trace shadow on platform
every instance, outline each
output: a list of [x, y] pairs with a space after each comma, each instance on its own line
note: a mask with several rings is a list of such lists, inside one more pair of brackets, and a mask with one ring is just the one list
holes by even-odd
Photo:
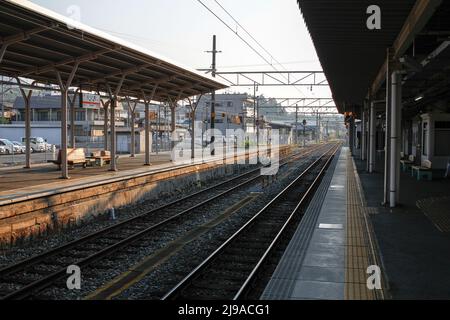
[[[444, 173], [436, 172], [432, 181], [418, 181], [406, 173], [402, 173], [401, 182], [400, 206], [392, 210], [381, 205], [383, 201], [383, 174], [380, 170], [373, 174], [367, 174], [366, 169], [366, 163], [355, 158], [370, 215], [389, 282], [389, 291], [393, 299], [450, 299], [450, 228], [446, 229], [450, 224], [450, 179], [443, 179]], [[382, 163], [381, 157], [377, 163]]]

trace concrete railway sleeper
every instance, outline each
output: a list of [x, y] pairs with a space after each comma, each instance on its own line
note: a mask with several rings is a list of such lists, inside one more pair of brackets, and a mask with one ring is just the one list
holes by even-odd
[[[174, 222], [207, 204], [236, 190], [260, 178], [258, 172], [260, 168], [248, 172], [191, 195], [122, 222], [56, 248], [42, 254], [7, 267], [0, 270], [0, 299], [22, 299], [31, 297], [50, 286], [66, 274], [67, 265], [87, 266], [93, 262], [108, 256], [122, 249], [164, 226]], [[282, 164], [283, 166], [301, 156], [306, 156], [324, 147], [313, 148], [310, 152], [289, 156]], [[37, 271], [42, 264], [46, 265], [45, 270], [52, 270], [49, 272]], [[159, 216], [158, 222], [154, 221], [155, 216]], [[206, 194], [208, 198], [202, 199]], [[77, 258], [73, 257], [75, 251]]]

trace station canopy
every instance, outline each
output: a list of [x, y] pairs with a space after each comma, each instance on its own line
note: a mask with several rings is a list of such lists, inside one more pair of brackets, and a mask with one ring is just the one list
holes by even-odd
[[75, 65], [79, 64], [70, 87], [79, 87], [87, 91], [109, 92], [108, 87], [114, 90], [123, 82], [119, 95], [140, 98], [153, 95], [153, 101], [173, 101], [225, 88], [227, 85], [213, 78], [181, 66], [147, 50], [101, 31], [92, 28], [27, 1], [21, 0], [0, 0], [0, 74], [4, 76], [28, 78], [46, 84], [59, 85], [56, 69], [64, 82], [68, 80]]
[[[416, 1], [412, 0], [380, 0], [375, 2], [366, 0], [298, 0], [299, 5], [330, 86], [339, 111], [343, 112], [346, 105], [361, 105], [378, 72], [386, 60], [387, 54], [387, 48], [392, 46], [402, 28]], [[381, 30], [369, 30], [366, 25], [369, 16], [366, 12], [368, 7], [376, 3], [381, 9]]]

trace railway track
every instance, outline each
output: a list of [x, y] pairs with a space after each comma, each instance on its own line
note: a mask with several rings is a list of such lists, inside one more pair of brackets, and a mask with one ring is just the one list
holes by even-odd
[[[0, 299], [23, 299], [30, 298], [49, 287], [65, 276], [69, 265], [76, 265], [80, 267], [84, 267], [113, 254], [133, 244], [165, 226], [176, 223], [181, 219], [187, 217], [193, 212], [211, 203], [215, 200], [228, 195], [260, 178], [259, 172], [260, 167], [205, 189], [124, 221], [31, 258], [6, 267], [0, 270]], [[304, 153], [297, 154], [289, 157], [280, 165], [283, 166], [299, 157], [313, 154], [324, 147], [319, 147]]]
[[339, 147], [333, 147], [315, 161], [269, 203], [226, 241], [162, 298], [162, 300], [172, 300], [176, 299], [189, 300], [201, 299], [216, 300], [242, 299], [248, 294], [260, 270], [284, 234], [290, 224], [299, 213], [301, 208], [313, 193], [323, 174]]

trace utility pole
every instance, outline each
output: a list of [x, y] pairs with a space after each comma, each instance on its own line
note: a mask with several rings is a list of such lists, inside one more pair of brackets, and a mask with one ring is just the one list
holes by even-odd
[[318, 136], [319, 140], [319, 144], [322, 140], [322, 130], [321, 115], [318, 110], [318, 124], [319, 122], [318, 128], [319, 132]]
[[298, 105], [296, 105], [296, 113], [295, 128], [295, 143], [297, 146], [298, 142]]
[[[211, 94], [211, 155], [213, 156], [215, 155], [215, 151], [213, 146], [215, 141], [214, 128], [215, 130], [215, 106], [216, 102], [215, 91], [212, 91]], [[212, 51], [207, 51], [207, 53], [211, 53], [212, 55], [212, 62], [211, 69], [212, 77], [215, 77], [217, 69], [216, 68], [216, 55], [217, 53], [221, 53], [221, 51], [217, 51], [216, 46], [216, 35], [213, 35], [213, 46]]]
[[159, 150], [160, 146], [159, 144], [161, 125], [160, 127], [161, 121], [161, 104], [159, 104], [158, 107], [157, 125], [156, 128], [157, 126], [156, 145], [156, 154], [159, 154]]
[[256, 134], [257, 144], [257, 148], [259, 148], [258, 144], [259, 136], [258, 138], [258, 133], [257, 122], [258, 124], [257, 117], [257, 100], [256, 93], [258, 90], [256, 83], [255, 81], [254, 83], [254, 99], [253, 112], [254, 124], [253, 122], [254, 133]]
[[305, 118], [303, 121], [303, 147], [306, 147], [306, 129], [307, 121]]
[[256, 113], [257, 121], [257, 131], [256, 136], [257, 134], [257, 150], [258, 160], [259, 158], [259, 145], [260, 141], [259, 138], [260, 130], [261, 120], [259, 114], [259, 97], [256, 97], [256, 109], [257, 115]]
[[315, 132], [316, 144], [320, 143], [319, 142], [319, 137], [318, 139], [319, 131], [319, 113], [320, 112], [316, 111], [316, 127]]

